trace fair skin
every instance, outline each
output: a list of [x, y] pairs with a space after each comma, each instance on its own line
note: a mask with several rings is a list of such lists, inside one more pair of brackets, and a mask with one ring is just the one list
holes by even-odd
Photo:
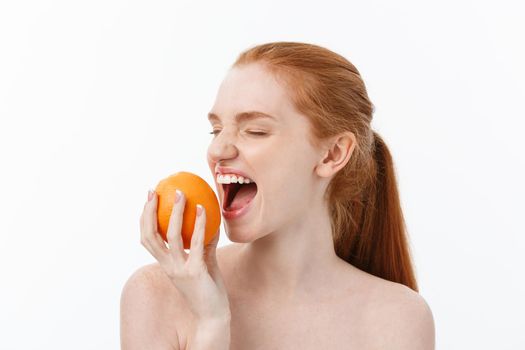
[[[208, 163], [213, 175], [217, 165], [228, 166], [246, 171], [257, 184], [257, 194], [248, 214], [237, 220], [224, 220], [225, 229], [231, 241], [243, 243], [238, 263], [240, 269], [239, 274], [245, 277], [243, 284], [252, 288], [243, 291], [253, 297], [258, 296], [286, 303], [298, 297], [316, 297], [305, 292], [323, 293], [340, 277], [341, 269], [347, 265], [334, 252], [328, 207], [323, 197], [331, 177], [347, 163], [355, 146], [355, 136], [349, 132], [341, 136], [327, 149], [314, 149], [307, 141], [308, 123], [305, 117], [295, 111], [284, 89], [260, 65], [251, 65], [244, 68], [231, 70], [221, 86], [211, 113], [215, 116], [209, 121], [216, 134], [208, 147]], [[245, 111], [259, 111], [276, 118], [255, 118], [237, 122], [234, 115]], [[266, 133], [260, 136], [249, 133], [254, 131]], [[219, 194], [223, 192], [220, 184], [216, 184]]]
[[[349, 160], [356, 145], [355, 135], [349, 132], [334, 136], [319, 149], [308, 144], [309, 126], [307, 119], [294, 108], [285, 88], [260, 64], [231, 69], [220, 87], [211, 112], [210, 124], [215, 132], [208, 149], [207, 160], [214, 179], [216, 165], [231, 167], [247, 172], [257, 185], [257, 192], [250, 211], [241, 218], [223, 221], [226, 233], [233, 244], [217, 249], [217, 260], [228, 296], [230, 313], [231, 349], [407, 349], [434, 349], [434, 325], [431, 311], [421, 296], [405, 286], [382, 279], [360, 270], [338, 257], [334, 249], [327, 203], [323, 198], [329, 181]], [[168, 348], [185, 348], [195, 327], [188, 304], [156, 263], [143, 269], [141, 282], [156, 285], [147, 292], [135, 294], [165, 301], [156, 303], [148, 310], [157, 312], [159, 334], [165, 334]], [[237, 119], [238, 113], [257, 111], [274, 117]], [[220, 202], [224, 201], [222, 185], [215, 183]], [[178, 331], [172, 332], [167, 324], [173, 325]], [[266, 133], [257, 136], [251, 132]]]

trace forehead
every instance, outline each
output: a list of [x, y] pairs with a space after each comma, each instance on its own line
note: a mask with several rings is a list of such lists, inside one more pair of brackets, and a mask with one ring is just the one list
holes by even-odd
[[232, 117], [240, 113], [247, 111], [259, 111], [274, 116], [278, 119], [283, 119], [292, 112], [293, 108], [285, 87], [275, 79], [275, 77], [260, 64], [250, 64], [246, 66], [232, 68], [225, 77], [219, 88], [214, 105], [210, 112], [219, 116], [223, 119]]

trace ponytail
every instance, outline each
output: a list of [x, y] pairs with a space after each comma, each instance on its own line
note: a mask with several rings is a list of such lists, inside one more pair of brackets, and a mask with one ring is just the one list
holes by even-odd
[[[373, 131], [373, 142], [371, 162], [372, 175], [369, 184], [363, 192], [362, 198], [358, 201], [351, 201], [346, 209], [353, 220], [348, 225], [341, 227], [344, 231], [338, 236], [342, 239], [335, 240], [336, 251], [341, 258], [362, 270], [384, 279], [403, 284], [418, 292], [418, 287], [412, 266], [406, 233], [406, 229], [399, 198], [392, 157], [384, 141], [378, 133]], [[347, 238], [346, 242], [342, 237]]]

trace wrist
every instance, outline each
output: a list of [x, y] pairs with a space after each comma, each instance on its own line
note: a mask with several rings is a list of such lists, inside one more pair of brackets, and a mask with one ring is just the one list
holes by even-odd
[[223, 317], [196, 321], [193, 335], [188, 343], [189, 345], [188, 349], [192, 350], [209, 349], [228, 350], [230, 346], [230, 324], [231, 318], [227, 316]]
[[210, 327], [228, 325], [231, 321], [231, 314], [232, 313], [228, 312], [223, 314], [212, 317], [206, 318], [196, 318], [194, 319], [196, 324], [201, 326]]

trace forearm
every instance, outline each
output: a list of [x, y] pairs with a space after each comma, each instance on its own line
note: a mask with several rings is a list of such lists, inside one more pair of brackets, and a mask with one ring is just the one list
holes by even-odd
[[211, 349], [222, 350], [229, 350], [230, 346], [230, 318], [224, 320], [210, 321], [197, 323], [193, 334], [188, 340], [186, 350], [207, 350]]

